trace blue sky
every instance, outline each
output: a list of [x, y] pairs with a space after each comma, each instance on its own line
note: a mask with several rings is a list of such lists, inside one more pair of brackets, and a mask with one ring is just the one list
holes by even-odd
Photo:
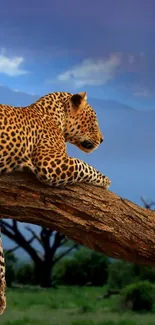
[[73, 1], [69, 0], [59, 0], [55, 1], [47, 0], [29, 0], [25, 2], [17, 0], [1, 0], [0, 36], [0, 84], [18, 90], [39, 95], [58, 90], [75, 92], [84, 90], [88, 91], [89, 96], [104, 99], [114, 99], [138, 109], [155, 109], [155, 43], [154, 39], [155, 25], [155, 0], [149, 0], [98, 0], [94, 1], [86, 0]]
[[[105, 136], [105, 142], [91, 155], [86, 155], [74, 147], [69, 148], [70, 155], [78, 157], [93, 165], [104, 173], [108, 175], [112, 182], [111, 190], [117, 194], [127, 198], [141, 205], [140, 195], [145, 195], [149, 200], [154, 200], [155, 186], [154, 168], [155, 162], [154, 142], [155, 134], [155, 113], [148, 110], [155, 110], [155, 0], [80, 0], [76, 1], [70, 0], [58, 0], [54, 1], [48, 0], [29, 0], [25, 1], [17, 0], [1, 0], [0, 11], [0, 101], [14, 105], [30, 103], [36, 97], [28, 95], [24, 96], [23, 92], [40, 96], [53, 91], [68, 91], [72, 92], [87, 91], [90, 98], [109, 100], [109, 107], [103, 100], [103, 110], [99, 101], [95, 100], [95, 106], [100, 114], [101, 127]], [[111, 108], [111, 99], [139, 110], [147, 110], [148, 112], [136, 112], [121, 105]], [[8, 87], [14, 91], [9, 93], [5, 87]]]

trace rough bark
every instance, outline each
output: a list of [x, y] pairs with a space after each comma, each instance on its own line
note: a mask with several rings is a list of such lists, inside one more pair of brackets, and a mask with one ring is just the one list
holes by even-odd
[[18, 221], [30, 223], [43, 226], [59, 231], [80, 244], [85, 245], [93, 249], [104, 253], [109, 256], [147, 265], [155, 266], [155, 212], [142, 208], [131, 202], [101, 188], [86, 184], [79, 184], [75, 186], [68, 186], [64, 189], [50, 188], [38, 182], [33, 175], [18, 172], [10, 175], [0, 177], [0, 218], [12, 218]]

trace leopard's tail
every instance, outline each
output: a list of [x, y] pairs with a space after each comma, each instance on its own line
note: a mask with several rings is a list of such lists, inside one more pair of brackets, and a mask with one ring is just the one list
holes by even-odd
[[0, 226], [0, 315], [3, 314], [4, 311], [6, 307], [6, 288], [5, 271], [5, 262], [3, 250], [2, 244], [1, 229], [1, 224]]

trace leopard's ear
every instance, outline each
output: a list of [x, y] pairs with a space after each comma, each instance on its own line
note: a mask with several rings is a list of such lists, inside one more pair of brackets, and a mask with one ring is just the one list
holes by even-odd
[[81, 100], [87, 100], [87, 93], [85, 92], [81, 92], [77, 94], [83, 99]]
[[72, 95], [71, 100], [71, 102], [74, 108], [77, 109], [82, 103], [82, 102], [87, 100], [87, 93], [85, 92], [82, 92]]

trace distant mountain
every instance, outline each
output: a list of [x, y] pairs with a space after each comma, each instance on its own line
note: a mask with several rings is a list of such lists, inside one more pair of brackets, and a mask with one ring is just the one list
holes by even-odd
[[[11, 89], [7, 87], [0, 85], [0, 104], [7, 104], [15, 106], [24, 106], [29, 105], [34, 102], [42, 96], [44, 95], [36, 95], [30, 94], [16, 90]], [[121, 109], [122, 110], [134, 110], [133, 108], [129, 106], [115, 100], [103, 99], [105, 100], [97, 99], [89, 97], [88, 101], [96, 110], [96, 106], [98, 110], [102, 109], [115, 110]]]
[[127, 105], [122, 103], [115, 100], [105, 99], [101, 99], [91, 98], [92, 97], [88, 98], [88, 102], [91, 104], [94, 109], [96, 109], [96, 106], [98, 110], [102, 109], [103, 111], [103, 109], [114, 110], [136, 110], [130, 106]]
[[15, 90], [13, 90], [9, 88], [2, 86], [0, 86], [0, 104], [6, 104], [14, 106], [24, 106], [29, 105], [38, 99], [39, 96], [34, 95], [30, 94], [29, 94]]

